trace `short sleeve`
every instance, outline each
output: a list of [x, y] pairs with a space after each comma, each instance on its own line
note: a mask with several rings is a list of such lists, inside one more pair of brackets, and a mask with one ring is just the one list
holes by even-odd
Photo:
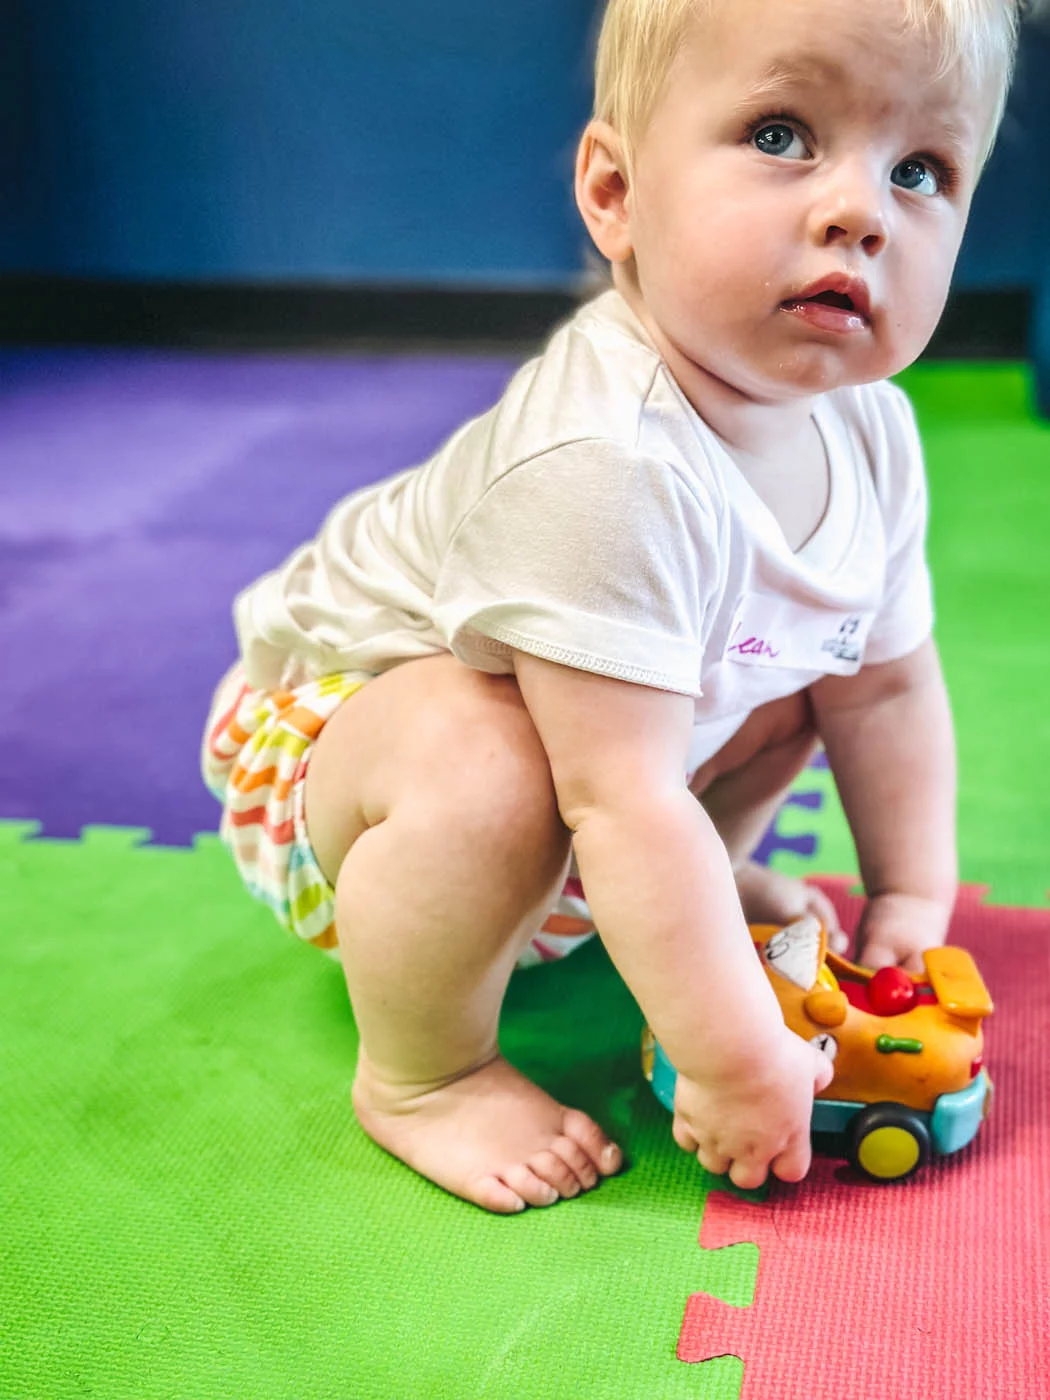
[[904, 392], [889, 382], [879, 385], [876, 403], [880, 418], [876, 433], [879, 448], [872, 466], [876, 490], [883, 516], [887, 556], [883, 598], [868, 638], [864, 660], [869, 663], [887, 662], [912, 652], [930, 635], [933, 623], [932, 587], [925, 551], [928, 503], [922, 448], [912, 407]]
[[479, 670], [510, 671], [512, 648], [577, 668], [699, 697], [705, 613], [717, 583], [716, 535], [711, 504], [702, 486], [671, 465], [642, 456], [611, 442], [588, 440], [561, 445], [502, 474], [467, 511], [451, 538], [435, 586], [434, 620], [454, 654]]

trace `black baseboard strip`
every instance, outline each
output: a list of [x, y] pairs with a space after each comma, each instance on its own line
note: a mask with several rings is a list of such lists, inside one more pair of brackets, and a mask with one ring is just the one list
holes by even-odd
[[[538, 344], [583, 299], [568, 290], [489, 290], [446, 287], [318, 284], [133, 282], [0, 274], [0, 342], [9, 344], [165, 346], [203, 349], [472, 348], [521, 348]], [[945, 358], [1023, 358], [1027, 353], [1032, 297], [1023, 290], [956, 292], [926, 355]]]
[[925, 358], [991, 359], [1026, 359], [1031, 352], [1031, 327], [1035, 294], [1022, 289], [956, 291], [950, 296], [940, 323], [925, 352]]
[[582, 300], [567, 291], [486, 290], [405, 286], [250, 283], [150, 283], [0, 276], [0, 341], [39, 344], [112, 344], [215, 348], [297, 349], [369, 346], [396, 348], [422, 346], [514, 346], [538, 342]]

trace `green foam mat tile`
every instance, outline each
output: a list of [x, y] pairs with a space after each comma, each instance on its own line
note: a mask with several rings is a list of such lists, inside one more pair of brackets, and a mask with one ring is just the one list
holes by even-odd
[[698, 1258], [696, 1234], [709, 1178], [672, 1143], [668, 1119], [639, 1075], [639, 1012], [598, 945], [514, 978], [505, 1011], [504, 1049], [528, 1074], [599, 1118], [622, 1141], [631, 1163], [625, 1174], [577, 1201], [507, 1219], [488, 1216], [431, 1186], [382, 1152], [356, 1126], [348, 1099], [357, 1040], [338, 965], [283, 934], [268, 914], [245, 898], [227, 854], [213, 837], [185, 851], [139, 844], [145, 833], [93, 829], [84, 841], [31, 840], [32, 825], [0, 823], [0, 925], [3, 941], [1, 1078], [4, 1128], [0, 1295], [5, 1333], [0, 1391], [5, 1400], [184, 1397], [511, 1400], [619, 1400], [626, 1394], [732, 1400], [739, 1388], [739, 1363], [720, 1363], [701, 1379], [674, 1357], [684, 1302], [697, 1289], [746, 1303], [754, 1276], [753, 1252], [714, 1266]]
[[[1030, 408], [1026, 371], [1016, 364], [974, 365], [923, 363], [900, 377], [916, 408], [926, 453], [931, 499], [929, 554], [935, 589], [936, 633], [954, 710], [959, 750], [959, 848], [961, 881], [989, 887], [991, 901], [1001, 905], [1045, 906], [1050, 898], [1050, 724], [1050, 646], [1046, 643], [1050, 600], [1050, 552], [1045, 545], [1050, 522], [1050, 423], [1035, 418]], [[821, 794], [819, 809], [785, 806], [776, 826], [781, 837], [816, 836], [813, 856], [777, 849], [770, 863], [788, 875], [816, 872], [857, 875], [857, 856], [830, 772], [810, 768], [796, 781], [795, 792]]]
[[1050, 519], [1050, 423], [1033, 416], [1027, 370], [1018, 364], [929, 364], [917, 365], [901, 379], [916, 408], [927, 458], [931, 501], [929, 552], [935, 587], [936, 629], [956, 720], [960, 766], [959, 829], [961, 879], [990, 887], [996, 904], [1045, 905], [1050, 895], [1050, 788], [1045, 779], [1050, 756], [1050, 647], [1046, 644], [1050, 603], [1050, 552], [1045, 545]]

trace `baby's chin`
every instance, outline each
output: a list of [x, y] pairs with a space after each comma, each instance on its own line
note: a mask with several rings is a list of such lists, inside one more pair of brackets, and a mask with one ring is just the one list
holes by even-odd
[[886, 344], [869, 331], [865, 343], [845, 344], [819, 338], [768, 333], [768, 326], [756, 331], [738, 324], [732, 327], [708, 327], [690, 330], [679, 338], [665, 333], [662, 347], [673, 372], [693, 401], [703, 398], [704, 384], [714, 381], [750, 402], [775, 407], [841, 389], [880, 381], [895, 375], [915, 361], [926, 342]]
[[844, 355], [834, 347], [812, 344], [793, 347], [773, 359], [753, 361], [728, 368], [723, 378], [741, 393], [756, 402], [782, 403], [883, 380], [899, 372], [912, 362], [910, 358], [878, 354]]

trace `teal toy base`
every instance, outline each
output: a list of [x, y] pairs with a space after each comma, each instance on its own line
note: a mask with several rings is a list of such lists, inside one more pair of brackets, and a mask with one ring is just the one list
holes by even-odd
[[[934, 1151], [941, 1156], [956, 1152], [974, 1139], [986, 1114], [992, 1087], [987, 1073], [983, 1068], [970, 1085], [958, 1091], [942, 1095], [937, 1101], [932, 1113], [916, 1113], [928, 1126]], [[845, 1155], [829, 1148], [843, 1140], [851, 1118], [870, 1105], [857, 1102], [815, 1099], [811, 1127], [815, 1148], [830, 1155]], [[673, 1111], [677, 1072], [657, 1042], [653, 1042], [651, 1087], [659, 1102], [669, 1111]]]

